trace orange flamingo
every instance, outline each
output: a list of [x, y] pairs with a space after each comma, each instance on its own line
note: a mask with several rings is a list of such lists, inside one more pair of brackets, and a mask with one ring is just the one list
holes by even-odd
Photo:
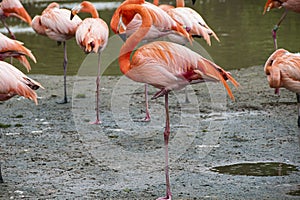
[[267, 76], [268, 81], [271, 88], [275, 88], [277, 89], [281, 87], [285, 88], [291, 91], [296, 93], [297, 97], [298, 107], [298, 126], [300, 127], [300, 53], [291, 53], [284, 49], [278, 49], [269, 57], [265, 64], [264, 70]]
[[275, 51], [277, 48], [277, 40], [276, 33], [281, 23], [286, 16], [288, 11], [289, 10], [300, 13], [300, 1], [298, 0], [267, 0], [266, 4], [265, 5], [263, 14], [265, 14], [267, 10], [268, 11], [273, 8], [279, 8], [284, 7], [285, 9], [284, 13], [283, 14], [278, 22], [275, 26], [272, 31], [272, 38], [273, 36]]
[[134, 49], [147, 33], [153, 23], [151, 15], [147, 9], [141, 5], [130, 4], [122, 7], [120, 11], [120, 23], [123, 26], [133, 19], [136, 14], [140, 15], [142, 19], [142, 23], [140, 28], [128, 38], [121, 48], [119, 59], [119, 63], [121, 72], [131, 79], [138, 82], [149, 84], [161, 90], [151, 98], [154, 99], [165, 95], [166, 124], [164, 133], [165, 153], [165, 166], [166, 188], [166, 197], [158, 199], [171, 199], [172, 196], [170, 187], [168, 163], [168, 144], [170, 132], [169, 112], [168, 103], [168, 93], [172, 90], [178, 90], [183, 88], [189, 84], [193, 84], [207, 81], [218, 82], [222, 82], [228, 93], [231, 98], [235, 99], [226, 81], [227, 80], [231, 81], [236, 88], [238, 84], [230, 74], [214, 63], [202, 57], [188, 48], [178, 44], [162, 41], [158, 41], [147, 44], [137, 49], [133, 55], [131, 56]]
[[[150, 29], [143, 39], [145, 41], [152, 40], [168, 35], [175, 35], [181, 38], [185, 43], [192, 40], [192, 39], [186, 30], [178, 23], [174, 20], [165, 12], [160, 8], [154, 5], [143, 0], [126, 0], [121, 4], [115, 12], [112, 18], [110, 25], [112, 29], [116, 34], [118, 27], [120, 27], [118, 34], [119, 33], [120, 37], [124, 39], [128, 37], [134, 33], [140, 26], [142, 22], [140, 15], [135, 15], [133, 19], [128, 22], [124, 21], [124, 27], [120, 26], [119, 19], [119, 12], [123, 6], [130, 4], [138, 4], [146, 8], [150, 12], [153, 17], [153, 23]], [[149, 109], [148, 98], [148, 87], [145, 83], [145, 98], [146, 116], [142, 121], [147, 122], [151, 120]], [[126, 25], [126, 31], [125, 27]]]
[[[17, 95], [23, 96], [30, 99], [36, 103], [34, 104], [38, 104], [37, 97], [37, 95], [34, 90], [37, 90], [38, 88], [42, 88], [44, 89], [42, 85], [39, 83], [28, 77], [16, 68], [10, 64], [3, 61], [0, 61], [0, 101], [5, 101]], [[1, 164], [0, 166], [0, 183], [3, 183], [3, 180], [1, 172]]]
[[91, 14], [93, 18], [88, 18], [84, 19], [77, 29], [76, 34], [76, 40], [78, 45], [83, 49], [85, 53], [92, 53], [90, 52], [98, 53], [98, 70], [96, 82], [96, 121], [91, 124], [99, 124], [101, 123], [99, 115], [99, 101], [100, 79], [100, 66], [101, 60], [100, 62], [101, 52], [103, 51], [107, 44], [109, 34], [108, 27], [105, 21], [100, 19], [97, 11], [93, 4], [87, 1], [83, 1], [80, 5], [73, 8], [72, 13], [71, 20], [73, 16], [81, 12], [86, 12]]
[[7, 17], [16, 17], [31, 25], [31, 18], [19, 0], [2, 0], [0, 6], [0, 18], [3, 24], [13, 39], [16, 39], [15, 35], [11, 31], [5, 21]]
[[31, 52], [30, 50], [23, 46], [23, 43], [19, 41], [11, 39], [1, 33], [0, 34], [0, 60], [3, 60], [8, 57], [13, 57], [17, 59], [23, 65], [24, 65], [28, 72], [31, 68], [31, 67], [28, 61], [25, 56], [25, 55], [29, 57], [36, 63], [36, 60], [34, 56]]
[[71, 11], [66, 9], [60, 9], [58, 3], [54, 2], [49, 4], [47, 8], [42, 12], [42, 15], [36, 15], [32, 21], [32, 27], [38, 34], [47, 36], [51, 39], [57, 41], [59, 45], [62, 41], [64, 48], [64, 60], [63, 64], [64, 74], [64, 99], [60, 102], [56, 103], [68, 103], [67, 95], [66, 82], [67, 62], [68, 64], [67, 58], [67, 54], [66, 41], [71, 38], [75, 36], [76, 29], [82, 20], [77, 16], [70, 20]]

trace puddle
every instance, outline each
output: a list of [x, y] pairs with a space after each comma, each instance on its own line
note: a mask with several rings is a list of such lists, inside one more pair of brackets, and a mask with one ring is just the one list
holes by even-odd
[[210, 169], [211, 171], [216, 172], [223, 174], [235, 175], [256, 176], [285, 176], [291, 174], [291, 173], [299, 171], [297, 167], [293, 165], [284, 163], [274, 162], [260, 162], [256, 163], [244, 163], [229, 165], [214, 167]]

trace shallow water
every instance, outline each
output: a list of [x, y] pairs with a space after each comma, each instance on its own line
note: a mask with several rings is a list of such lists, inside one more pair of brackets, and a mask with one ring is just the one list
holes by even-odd
[[210, 170], [216, 172], [223, 174], [237, 175], [256, 176], [283, 176], [290, 175], [291, 173], [299, 171], [296, 166], [290, 164], [275, 162], [259, 162], [255, 163], [241, 163], [237, 164], [220, 166], [214, 167]]
[[[219, 37], [221, 41], [220, 43], [213, 39], [211, 48], [200, 39], [196, 39], [206, 50], [215, 62], [227, 70], [232, 69], [237, 69], [257, 65], [262, 66], [268, 57], [274, 50], [271, 34], [271, 30], [283, 13], [283, 9], [279, 10], [273, 10], [264, 16], [262, 14], [265, 1], [259, 1], [251, 0], [247, 1], [233, 0], [203, 0], [197, 2], [193, 7], [190, 1], [186, 1], [186, 5], [193, 8], [198, 11]], [[57, 46], [56, 42], [34, 33], [31, 28], [17, 20], [14, 19], [9, 22], [18, 39], [24, 42], [26, 46], [32, 50], [37, 59], [38, 63], [32, 65], [32, 74], [42, 74], [59, 75], [63, 73], [62, 67], [63, 55], [63, 50], [62, 46]], [[289, 12], [286, 18], [283, 22], [278, 32], [278, 46], [285, 48], [293, 52], [299, 51], [299, 47], [300, 39], [299, 35], [300, 25], [300, 14]], [[68, 49], [69, 66], [68, 71], [69, 74], [77, 74], [78, 69], [86, 56], [73, 39], [67, 43]], [[122, 1], [93, 1], [101, 16], [108, 24], [115, 9]], [[41, 13], [50, 1], [35, 2], [27, 1], [24, 5], [32, 17]], [[110, 75], [115, 74], [120, 74], [119, 68], [117, 62], [113, 62], [105, 73]], [[72, 8], [78, 1], [60, 1], [62, 7]], [[176, 1], [166, 1], [164, 0], [160, 3], [168, 3]], [[0, 31], [6, 33], [6, 29], [0, 29]], [[110, 31], [110, 36], [115, 35]], [[88, 15], [79, 15], [85, 17]]]

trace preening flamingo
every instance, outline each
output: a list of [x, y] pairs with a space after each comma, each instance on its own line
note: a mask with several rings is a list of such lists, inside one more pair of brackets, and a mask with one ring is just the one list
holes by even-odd
[[[141, 18], [137, 13], [133, 19], [128, 21], [129, 22], [124, 21], [124, 28], [119, 22], [119, 13], [123, 6], [131, 4], [138, 4], [146, 8], [150, 13], [153, 19], [152, 24], [149, 31], [143, 38], [144, 41], [149, 41], [157, 39], [164, 36], [171, 35], [175, 35], [181, 38], [186, 42], [191, 41], [192, 39], [186, 30], [178, 23], [171, 18], [165, 11], [158, 7], [154, 5], [143, 0], [125, 0], [116, 10], [112, 18], [110, 25], [112, 29], [116, 34], [119, 27], [118, 33], [123, 39], [131, 36], [140, 26], [142, 22]], [[145, 83], [145, 92], [146, 116], [142, 121], [146, 122], [151, 120], [149, 109], [148, 100], [148, 87]]]
[[19, 0], [2, 0], [0, 6], [0, 18], [3, 24], [13, 39], [16, 39], [15, 35], [11, 31], [5, 21], [7, 17], [16, 17], [31, 25], [31, 18]]
[[31, 67], [26, 57], [26, 56], [30, 57], [36, 64], [36, 60], [34, 56], [31, 52], [30, 50], [23, 46], [23, 43], [19, 41], [11, 39], [1, 33], [0, 34], [0, 60], [3, 60], [8, 57], [13, 57], [20, 61], [21, 64], [24, 65], [28, 72], [31, 68]]
[[87, 1], [83, 1], [80, 5], [73, 8], [72, 13], [71, 20], [73, 16], [81, 12], [86, 12], [91, 14], [93, 18], [88, 18], [84, 19], [77, 29], [76, 34], [76, 40], [78, 45], [83, 49], [85, 53], [92, 53], [90, 52], [98, 53], [98, 70], [96, 82], [96, 121], [92, 124], [99, 124], [101, 123], [99, 115], [99, 100], [100, 80], [100, 76], [101, 52], [103, 51], [107, 44], [109, 34], [108, 27], [105, 21], [100, 19], [97, 11], [93, 4]]
[[268, 11], [273, 8], [279, 8], [284, 7], [285, 9], [284, 13], [283, 14], [278, 22], [275, 26], [272, 31], [272, 38], [273, 36], [275, 51], [277, 48], [277, 40], [276, 33], [281, 23], [286, 16], [288, 11], [289, 10], [300, 13], [300, 0], [267, 0], [266, 4], [265, 5], [263, 14], [265, 14], [267, 10]]
[[67, 61], [68, 63], [67, 56], [67, 52], [66, 41], [71, 38], [75, 36], [76, 29], [82, 20], [77, 16], [70, 20], [71, 11], [66, 9], [60, 9], [58, 3], [54, 2], [49, 4], [47, 8], [44, 10], [40, 16], [36, 15], [32, 21], [32, 27], [38, 34], [47, 36], [51, 39], [56, 41], [60, 44], [62, 41], [64, 48], [64, 60], [63, 64], [64, 74], [64, 98], [60, 103], [68, 103], [67, 94], [66, 83]]
[[279, 49], [272, 53], [272, 54], [265, 63], [264, 70], [267, 76], [268, 81], [271, 88], [275, 88], [277, 89], [281, 87], [285, 88], [291, 91], [296, 93], [297, 97], [298, 107], [298, 125], [300, 128], [300, 53], [291, 53], [284, 49]]
[[120, 50], [119, 63], [121, 72], [134, 81], [149, 84], [161, 90], [151, 98], [154, 99], [165, 95], [166, 126], [164, 132], [165, 154], [165, 166], [166, 188], [166, 197], [158, 199], [171, 199], [172, 193], [171, 195], [168, 164], [168, 144], [170, 132], [169, 112], [168, 103], [168, 93], [173, 90], [178, 90], [183, 88], [189, 84], [193, 84], [208, 81], [223, 83], [230, 97], [234, 100], [234, 97], [226, 81], [227, 79], [234, 84], [237, 88], [238, 84], [231, 75], [220, 67], [184, 46], [170, 42], [158, 41], [147, 44], [137, 49], [133, 55], [131, 56], [134, 49], [148, 32], [153, 22], [150, 12], [142, 5], [130, 4], [120, 8], [120, 24], [124, 25], [123, 20], [127, 22], [126, 25], [137, 14], [141, 15], [142, 21], [141, 27], [127, 39]]

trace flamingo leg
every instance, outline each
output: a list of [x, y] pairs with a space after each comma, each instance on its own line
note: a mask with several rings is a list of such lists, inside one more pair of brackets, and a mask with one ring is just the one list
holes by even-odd
[[145, 118], [141, 121], [148, 122], [151, 120], [149, 109], [148, 94], [148, 84], [145, 84], [145, 103], [146, 109], [145, 113], [146, 111], [146, 115]]
[[285, 17], [286, 17], [287, 13], [287, 9], [285, 9], [285, 11], [278, 22], [274, 27], [272, 31], [273, 40], [274, 42], [274, 47], [276, 51], [278, 47], [277, 44], [277, 33], [276, 35], [278, 28], [279, 30], [279, 27]]
[[64, 74], [64, 99], [61, 101], [56, 103], [61, 104], [63, 104], [68, 103], [67, 96], [67, 86], [66, 82], [67, 82], [66, 78], [67, 74], [67, 63], [68, 65], [67, 52], [66, 41], [63, 41], [64, 51], [64, 60], [63, 64]]
[[169, 113], [168, 98], [168, 93], [166, 93], [165, 96], [165, 102], [166, 118], [166, 122], [164, 134], [165, 152], [165, 168], [166, 186], [166, 197], [161, 197], [156, 200], [171, 200], [171, 196], [172, 196], [170, 187], [169, 170], [169, 163], [168, 165], [169, 159], [168, 146], [170, 131]]
[[1, 169], [1, 164], [0, 166], [0, 183], [4, 183], [2, 176]]
[[185, 102], [186, 104], [190, 103], [190, 100], [189, 100], [187, 87], [185, 87]]
[[100, 97], [99, 99], [100, 89], [100, 76], [101, 70], [100, 72], [101, 66], [100, 68], [101, 64], [101, 54], [99, 51], [98, 56], [98, 69], [96, 81], [96, 109], [95, 107], [96, 111], [96, 121], [91, 123], [92, 124], [101, 124], [101, 122], [99, 114], [99, 105]]
[[7, 30], [11, 37], [11, 38], [15, 40], [16, 38], [14, 34], [9, 28], [5, 20], [6, 19], [1, 19], [2, 22], [4, 26]]
[[298, 116], [298, 127], [300, 127], [300, 94], [298, 93], [296, 94], [297, 98], [297, 102]]

